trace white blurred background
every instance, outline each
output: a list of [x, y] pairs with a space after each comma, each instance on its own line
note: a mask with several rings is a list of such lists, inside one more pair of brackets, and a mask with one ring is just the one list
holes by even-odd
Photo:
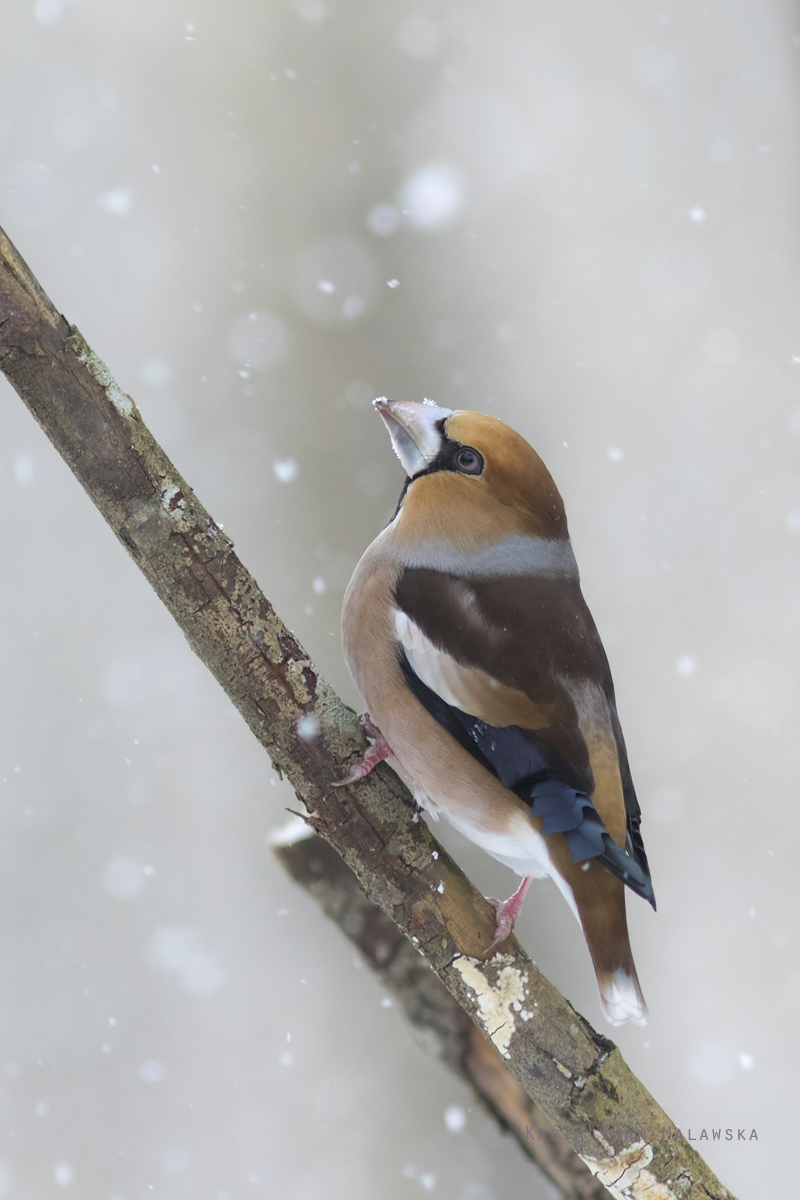
[[[370, 402], [377, 394], [489, 411], [518, 428], [546, 458], [566, 501], [585, 592], [608, 647], [639, 795], [660, 912], [630, 898], [633, 943], [652, 1023], [616, 1033], [624, 1055], [683, 1131], [733, 1127], [735, 1141], [697, 1141], [723, 1182], [742, 1198], [786, 1194], [784, 1154], [796, 1138], [793, 1081], [798, 1065], [798, 633], [800, 625], [800, 369], [798, 81], [800, 17], [782, 0], [532, 3], [522, 0], [160, 0], [4, 0], [0, 85], [0, 221], [55, 302], [98, 351], [329, 680], [357, 706], [339, 649], [339, 606], [352, 566], [392, 511], [403, 477]], [[0, 379], [0, 689], [0, 1198], [80, 1195], [101, 1200], [242, 1200], [250, 1196], [471, 1200], [554, 1194], [455, 1081], [422, 1052], [346, 942], [271, 860], [264, 839], [294, 799], [8, 385]], [[551, 884], [532, 891], [518, 933], [548, 977], [605, 1033], [588, 956], [574, 920]], [[480, 888], [506, 895], [515, 880], [485, 856], [444, 835]]]

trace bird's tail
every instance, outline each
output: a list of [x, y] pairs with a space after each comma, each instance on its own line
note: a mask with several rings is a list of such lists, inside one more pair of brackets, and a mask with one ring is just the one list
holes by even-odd
[[584, 876], [589, 894], [584, 893], [580, 885], [576, 889], [576, 901], [580, 919], [593, 962], [599, 987], [603, 1012], [607, 1020], [614, 1026], [630, 1022], [640, 1025], [647, 1024], [647, 1009], [638, 979], [630, 945], [625, 909], [625, 889], [621, 882], [602, 867], [593, 865]]

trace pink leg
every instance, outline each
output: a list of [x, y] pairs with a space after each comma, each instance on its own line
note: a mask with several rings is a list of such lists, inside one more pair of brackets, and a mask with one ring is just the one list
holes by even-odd
[[494, 949], [510, 935], [523, 906], [525, 897], [532, 881], [532, 877], [523, 877], [521, 884], [515, 893], [505, 901], [499, 901], [495, 898], [488, 897], [488, 902], [496, 908], [497, 918], [496, 933], [494, 939], [484, 954], [488, 957]]
[[333, 783], [332, 787], [342, 787], [356, 782], [368, 775], [380, 762], [393, 757], [391, 748], [379, 730], [373, 723], [368, 712], [359, 715], [359, 721], [366, 735], [374, 740], [374, 745], [369, 748], [361, 761], [346, 778]]

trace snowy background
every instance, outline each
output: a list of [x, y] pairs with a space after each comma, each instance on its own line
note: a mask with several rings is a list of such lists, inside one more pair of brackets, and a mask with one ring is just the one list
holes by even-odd
[[[747, 1140], [697, 1144], [741, 1200], [785, 1193], [782, 1155], [796, 1140], [797, 1007], [798, 635], [800, 628], [799, 20], [794, 6], [775, 0], [531, 3], [526, 0], [225, 0], [4, 0], [0, 89], [0, 221], [60, 308], [101, 355], [329, 680], [357, 706], [338, 643], [341, 594], [358, 556], [391, 513], [403, 476], [369, 402], [376, 394], [490, 411], [516, 427], [541, 451], [564, 495], [586, 595], [606, 640], [640, 799], [660, 912], [630, 898], [632, 940], [652, 1023], [617, 1031], [623, 1054], [682, 1129], [744, 1128]], [[0, 380], [0, 1114], [0, 1198], [78, 1195], [96, 1200], [244, 1200], [248, 1197], [481, 1200], [552, 1197], [552, 1191], [440, 1066], [425, 1056], [345, 941], [272, 861], [264, 841], [294, 799], [11, 389]], [[578, 927], [550, 883], [532, 891], [518, 933], [546, 974], [605, 1033], [590, 964]], [[483, 890], [506, 895], [511, 874], [449, 835], [446, 840]]]

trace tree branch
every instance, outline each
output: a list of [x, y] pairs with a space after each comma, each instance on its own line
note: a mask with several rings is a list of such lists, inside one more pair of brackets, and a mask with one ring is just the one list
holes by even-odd
[[559, 1190], [564, 1200], [601, 1200], [607, 1193], [513, 1076], [496, 1047], [484, 1037], [395, 924], [369, 902], [354, 875], [334, 849], [297, 818], [276, 832], [271, 841], [274, 855], [359, 950], [370, 967], [394, 993], [422, 1048], [445, 1064], [456, 1075], [466, 1082], [504, 1130], [511, 1132], [526, 1155], [535, 1162]]
[[409, 793], [384, 763], [364, 781], [346, 790], [329, 786], [364, 752], [364, 739], [353, 713], [318, 675], [312, 663], [236, 556], [231, 542], [211, 518], [148, 431], [133, 401], [123, 393], [78, 331], [59, 315], [5, 234], [0, 229], [0, 367], [182, 629], [192, 649], [210, 669], [305, 806], [313, 828], [341, 854], [367, 895], [423, 953], [450, 994], [503, 1056], [525, 1093], [540, 1105], [559, 1132], [614, 1196], [667, 1200], [729, 1200], [729, 1194], [626, 1065], [615, 1044], [595, 1032], [546, 979], [513, 938], [506, 943], [506, 953], [485, 962], [477, 958], [494, 933], [494, 912], [412, 811]]

